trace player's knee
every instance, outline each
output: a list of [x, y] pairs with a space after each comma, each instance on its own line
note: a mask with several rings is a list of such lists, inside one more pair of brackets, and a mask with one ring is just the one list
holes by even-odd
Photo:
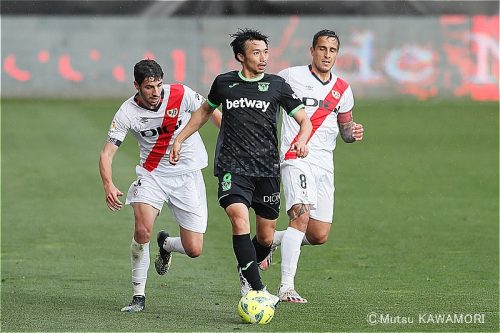
[[246, 226], [248, 223], [247, 219], [242, 217], [232, 217], [231, 219], [231, 223], [235, 226], [239, 227], [244, 226]]
[[151, 240], [151, 230], [145, 227], [136, 227], [134, 234], [134, 237], [137, 242], [141, 243], [145, 243]]
[[311, 245], [320, 245], [326, 243], [328, 239], [329, 234], [327, 233], [319, 233], [321, 234], [306, 235], [307, 239]]
[[261, 233], [257, 235], [257, 242], [261, 245], [265, 247], [271, 246], [273, 241], [274, 234], [274, 230], [273, 232], [266, 232], [265, 234]]
[[202, 250], [200, 249], [193, 249], [187, 250], [186, 248], [186, 254], [191, 258], [195, 258], [200, 256], [202, 252]]
[[199, 257], [202, 253], [202, 246], [197, 245], [193, 245], [186, 248], [185, 247], [186, 255], [187, 255], [192, 258], [194, 258]]
[[244, 218], [237, 217], [233, 217], [232, 219], [231, 217], [231, 222], [232, 226], [233, 234], [238, 234], [247, 233], [250, 229], [250, 225], [248, 221]]

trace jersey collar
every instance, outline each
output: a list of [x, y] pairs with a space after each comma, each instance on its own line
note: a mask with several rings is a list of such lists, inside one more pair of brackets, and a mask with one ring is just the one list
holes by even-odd
[[321, 84], [326, 85], [330, 83], [332, 79], [332, 73], [330, 73], [330, 78], [326, 81], [325, 82], [320, 79], [313, 71], [312, 69], [312, 65], [310, 63], [308, 66], [310, 72], [313, 76], [313, 77], [317, 79]]
[[247, 78], [243, 75], [241, 69], [238, 73], [239, 77], [244, 81], [251, 82], [255, 82], [260, 80], [264, 77], [264, 73], [256, 77], [251, 79]]

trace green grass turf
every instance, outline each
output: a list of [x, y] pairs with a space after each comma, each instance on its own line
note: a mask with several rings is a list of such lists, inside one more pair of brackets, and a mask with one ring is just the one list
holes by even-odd
[[[239, 292], [229, 222], [216, 200], [216, 185], [211, 166], [205, 170], [209, 207], [209, 223], [203, 256], [193, 259], [174, 254], [173, 265], [167, 276], [158, 276], [151, 265], [147, 288], [147, 308], [143, 313], [132, 315], [119, 313], [119, 309], [131, 300], [129, 249], [133, 226], [130, 206], [115, 214], [106, 209], [98, 169], [98, 154], [119, 101], [3, 100], [2, 104], [1, 323], [1, 331], [385, 331], [498, 331], [498, 237], [498, 105], [494, 103], [476, 103], [462, 100], [425, 102], [404, 101], [357, 101], [355, 119], [366, 126], [365, 141], [354, 145], [339, 144], [336, 153], [336, 201], [335, 220], [329, 242], [321, 247], [303, 247], [296, 282], [297, 290], [310, 301], [307, 305], [280, 304], [272, 322], [264, 327], [241, 324], [235, 312]], [[114, 181], [124, 193], [134, 178], [134, 166], [138, 159], [137, 145], [130, 135], [114, 160]], [[419, 323], [419, 314], [485, 314], [485, 323], [440, 324]], [[370, 326], [365, 319], [370, 312], [413, 319], [409, 324], [388, 323]], [[278, 254], [271, 269], [261, 275], [272, 292], [279, 284], [279, 258]], [[175, 235], [179, 232], [168, 211], [164, 210], [155, 226], [155, 232], [165, 228]], [[201, 130], [212, 162], [216, 131], [210, 123]], [[286, 215], [281, 213], [279, 229], [286, 227]], [[156, 246], [152, 243], [151, 252], [155, 256]]]

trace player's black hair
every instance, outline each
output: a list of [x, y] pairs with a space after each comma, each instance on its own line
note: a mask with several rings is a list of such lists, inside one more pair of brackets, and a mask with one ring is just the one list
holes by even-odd
[[326, 29], [320, 31], [315, 34], [312, 41], [312, 44], [313, 50], [316, 46], [319, 38], [324, 36], [328, 37], [332, 37], [336, 39], [338, 43], [338, 47], [340, 50], [340, 41], [338, 36], [334, 31]]
[[145, 78], [152, 77], [156, 79], [163, 79], [164, 74], [160, 65], [156, 61], [147, 59], [146, 60], [142, 60], [135, 64], [134, 69], [134, 79], [139, 85], [143, 82]]
[[264, 41], [267, 47], [268, 45], [268, 36], [264, 35], [259, 31], [246, 28], [242, 29], [239, 29], [238, 32], [230, 35], [234, 39], [230, 44], [233, 50], [235, 59], [239, 62], [241, 61], [237, 58], [237, 54], [242, 53], [240, 54], [245, 54], [245, 42], [251, 40]]

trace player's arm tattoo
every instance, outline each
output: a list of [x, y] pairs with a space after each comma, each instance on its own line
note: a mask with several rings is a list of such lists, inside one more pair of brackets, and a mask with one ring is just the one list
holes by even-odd
[[309, 212], [310, 210], [310, 205], [308, 204], [304, 204], [300, 203], [302, 204], [297, 204], [295, 205], [288, 211], [289, 219], [290, 222], [293, 221], [305, 213]]
[[353, 121], [348, 121], [350, 122], [340, 123], [339, 121], [339, 128], [340, 134], [344, 142], [349, 143], [355, 142], [355, 139], [353, 135]]

